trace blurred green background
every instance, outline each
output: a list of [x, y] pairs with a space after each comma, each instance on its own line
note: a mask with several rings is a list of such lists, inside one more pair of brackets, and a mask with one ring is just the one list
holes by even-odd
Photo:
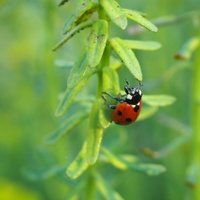
[[[40, 1], [36, 0], [19, 1], [13, 0], [2, 0], [0, 4], [0, 93], [0, 200], [13, 200], [66, 199], [68, 192], [78, 184], [79, 180], [73, 182], [65, 175], [63, 166], [68, 166], [69, 162], [75, 157], [87, 133], [87, 120], [56, 144], [48, 147], [44, 142], [44, 138], [53, 130], [57, 128], [62, 121], [67, 115], [59, 119], [53, 116], [59, 101], [59, 94], [65, 89], [69, 70], [56, 67], [55, 60], [75, 61], [81, 50], [80, 46], [86, 45], [88, 34], [86, 30], [74, 37], [60, 50], [52, 53], [51, 49], [62, 36], [62, 28], [64, 21], [75, 5], [73, 1], [69, 1], [64, 7], [58, 7], [59, 0]], [[116, 152], [134, 154], [149, 162], [162, 164], [167, 167], [167, 172], [156, 177], [151, 177], [131, 171], [119, 171], [108, 165], [99, 166], [99, 171], [125, 199], [150, 200], [174, 200], [193, 199], [190, 189], [185, 184], [187, 168], [191, 158], [191, 143], [187, 142], [161, 158], [157, 160], [145, 157], [141, 151], [144, 146], [157, 151], [184, 133], [190, 133], [191, 117], [192, 63], [188, 68], [179, 71], [171, 77], [160, 82], [156, 81], [181, 62], [175, 61], [173, 56], [189, 38], [196, 36], [199, 26], [198, 18], [189, 17], [181, 22], [160, 28], [158, 33], [145, 32], [136, 36], [131, 36], [126, 32], [114, 27], [110, 34], [124, 38], [157, 41], [162, 44], [162, 48], [153, 52], [135, 52], [142, 67], [144, 79], [144, 94], [169, 94], [175, 96], [178, 100], [171, 106], [162, 108], [152, 117], [144, 121], [140, 121], [129, 127], [121, 127], [113, 125], [104, 133], [103, 146], [113, 147]], [[150, 20], [169, 15], [180, 16], [200, 8], [200, 0], [171, 0], [165, 1], [155, 0], [125, 1], [119, 0], [119, 4], [123, 7], [131, 8], [146, 13]], [[86, 94], [96, 94], [96, 77], [92, 77], [82, 92]], [[135, 81], [125, 69], [120, 69], [119, 74], [122, 87], [126, 77], [133, 85]], [[54, 176], [42, 172], [52, 165], [60, 166]], [[41, 173], [39, 177], [26, 172], [30, 167], [33, 171], [39, 169]], [[75, 106], [71, 107], [69, 113], [75, 111]], [[129, 22], [130, 27], [135, 23]]]

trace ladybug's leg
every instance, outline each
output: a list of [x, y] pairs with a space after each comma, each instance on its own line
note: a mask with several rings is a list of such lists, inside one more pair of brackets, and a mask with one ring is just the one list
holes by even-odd
[[123, 99], [119, 97], [114, 97], [110, 95], [110, 94], [106, 92], [102, 92], [102, 93], [107, 95], [111, 98], [115, 100], [120, 102], [124, 102], [124, 99]]
[[112, 105], [110, 105], [107, 100], [103, 95], [101, 95], [105, 102], [107, 107], [111, 109], [114, 109], [118, 106]]

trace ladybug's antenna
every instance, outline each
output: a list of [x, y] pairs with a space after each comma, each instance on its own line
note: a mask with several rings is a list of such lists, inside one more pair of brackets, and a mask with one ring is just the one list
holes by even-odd
[[125, 79], [125, 81], [128, 87], [129, 86], [130, 88], [130, 85], [127, 79]]
[[[125, 78], [126, 85], [129, 89], [130, 88], [130, 84], [128, 80], [126, 79]], [[140, 89], [143, 85], [143, 83], [142, 82], [138, 80], [139, 86]]]

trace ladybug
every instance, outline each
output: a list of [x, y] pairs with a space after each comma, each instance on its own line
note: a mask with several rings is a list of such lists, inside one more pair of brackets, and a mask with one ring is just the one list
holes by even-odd
[[106, 98], [102, 95], [102, 97], [105, 101], [107, 107], [114, 110], [113, 114], [112, 115], [112, 122], [113, 120], [116, 124], [123, 125], [128, 125], [134, 122], [138, 117], [140, 113], [142, 106], [142, 92], [140, 89], [140, 88], [134, 86], [132, 87], [131, 88], [129, 83], [126, 79], [126, 83], [124, 86], [125, 95], [121, 95], [118, 97], [112, 97], [109, 93], [105, 92], [102, 92], [102, 94], [106, 94], [107, 95], [111, 98], [119, 102], [120, 102], [120, 104], [116, 106], [117, 105], [109, 105], [109, 104]]

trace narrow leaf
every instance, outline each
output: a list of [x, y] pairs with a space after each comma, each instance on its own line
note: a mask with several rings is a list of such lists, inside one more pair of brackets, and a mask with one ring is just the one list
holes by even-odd
[[198, 163], [194, 161], [193, 161], [192, 165], [191, 163], [187, 171], [186, 184], [191, 187], [193, 188], [197, 185], [199, 174], [200, 176], [200, 167]]
[[63, 34], [65, 34], [72, 29], [72, 28], [75, 23], [85, 12], [91, 8], [93, 4], [92, 3], [90, 0], [79, 0], [76, 6], [75, 7], [75, 8], [70, 16], [68, 16], [64, 24], [63, 30]]
[[79, 177], [88, 167], [88, 164], [85, 158], [86, 152], [86, 143], [84, 143], [81, 150], [80, 151], [78, 155], [72, 163], [71, 163], [66, 172], [69, 177], [73, 179], [75, 179]]
[[123, 10], [115, 0], [100, 0], [100, 3], [103, 8], [110, 19], [111, 21], [122, 29], [125, 29], [127, 25], [127, 20], [125, 12]]
[[75, 88], [67, 88], [64, 94], [63, 98], [60, 103], [56, 111], [55, 115], [57, 116], [61, 116], [69, 107], [73, 102], [76, 96], [83, 87], [84, 87], [88, 80], [96, 71], [92, 71], [89, 69], [87, 69], [87, 70], [84, 77], [80, 80], [76, 86], [73, 87]]
[[137, 120], [138, 121], [146, 119], [150, 117], [156, 113], [158, 111], [158, 107], [154, 106], [155, 107], [149, 106], [147, 107], [146, 105], [144, 108], [144, 105], [139, 116]]
[[65, 196], [65, 199], [68, 200], [78, 200], [79, 198], [79, 194], [81, 194], [81, 192], [85, 190], [85, 180], [81, 181], [82, 182], [78, 181], [80, 182], [76, 185], [77, 186], [72, 188], [74, 189], [72, 189], [67, 192], [67, 196]]
[[101, 147], [101, 151], [105, 154], [107, 158], [109, 163], [110, 163], [117, 168], [123, 170], [127, 169], [127, 164], [121, 159], [112, 153], [107, 149], [103, 147]]
[[62, 115], [73, 102], [75, 98], [78, 93], [86, 83], [89, 78], [97, 71], [86, 66], [86, 54], [84, 51], [83, 53], [78, 60], [75, 65], [72, 69], [69, 76], [68, 81], [67, 88], [59, 105], [56, 111], [56, 116], [58, 116]]
[[[199, 11], [191, 11], [193, 12], [184, 13], [183, 15], [179, 16], [163, 16], [159, 18], [152, 20], [151, 21], [155, 26], [160, 27], [164, 27], [175, 24], [186, 21], [187, 20], [195, 18], [199, 15]], [[138, 25], [134, 26], [130, 26], [127, 30], [130, 35], [137, 35], [142, 33], [147, 30], [146, 29]]]
[[158, 31], [157, 27], [148, 20], [141, 15], [135, 11], [127, 9], [124, 9], [125, 12], [128, 19], [132, 20], [137, 23], [149, 30], [153, 32], [157, 32]]
[[179, 53], [178, 53], [173, 56], [177, 59], [182, 60], [188, 60], [190, 59], [192, 54], [200, 45], [200, 38], [194, 37], [196, 38], [193, 38], [186, 42], [183, 46]]
[[118, 74], [116, 71], [109, 67], [105, 67], [103, 68], [102, 81], [102, 90], [112, 94], [114, 95], [118, 95], [120, 91], [119, 83], [119, 79]]
[[71, 88], [70, 89], [75, 87], [80, 80], [84, 77], [88, 70], [87, 59], [87, 48], [86, 48], [82, 50], [82, 53], [76, 61], [73, 68], [72, 68], [68, 77], [67, 84], [67, 88]]
[[99, 153], [99, 149], [101, 144], [103, 133], [103, 128], [99, 128], [97, 127], [94, 129], [90, 129], [89, 134], [87, 140], [87, 156], [86, 154], [88, 164], [91, 165], [93, 165], [96, 161], [98, 157]]
[[52, 50], [55, 51], [60, 48], [72, 37], [77, 33], [86, 28], [92, 26], [92, 25], [94, 22], [90, 20], [86, 21], [78, 25], [64, 36], [64, 38], [55, 45]]
[[165, 145], [165, 146], [158, 150], [153, 153], [156, 155], [156, 158], [161, 158], [170, 154], [170, 153], [175, 151], [175, 149], [176, 149], [187, 142], [191, 139], [191, 135], [187, 134], [188, 135], [181, 135], [181, 136], [176, 138], [169, 143]]
[[112, 47], [116, 53], [121, 59], [124, 63], [130, 72], [137, 80], [142, 81], [142, 77], [141, 68], [139, 63], [132, 50], [128, 47], [127, 46], [125, 42], [119, 38], [113, 38], [109, 40]]
[[86, 157], [87, 161], [89, 165], [91, 165], [95, 163], [98, 157], [103, 134], [103, 128], [100, 126], [99, 121], [99, 111], [101, 104], [101, 99], [98, 99], [94, 104], [91, 111], [90, 118], [90, 128], [88, 136], [86, 140], [86, 152], [87, 150]]
[[23, 168], [22, 171], [23, 175], [25, 176], [30, 180], [35, 181], [48, 179], [58, 175], [64, 172], [66, 167], [64, 166], [53, 166], [46, 168], [42, 168], [28, 167]]
[[95, 22], [92, 27], [90, 37], [89, 36], [88, 52], [87, 56], [88, 64], [90, 67], [96, 67], [99, 63], [102, 57], [106, 44], [108, 36], [108, 25], [106, 21], [104, 20], [99, 20]]
[[57, 68], [58, 67], [64, 69], [69, 69], [73, 67], [74, 66], [74, 62], [68, 62], [65, 60], [55, 60], [55, 64]]
[[172, 96], [168, 95], [143, 95], [142, 99], [144, 100], [142, 101], [151, 106], [166, 106], [170, 105], [175, 102], [176, 98]]
[[110, 67], [116, 71], [118, 69], [122, 66], [122, 63], [118, 60], [120, 59], [117, 59], [111, 56], [110, 61]]
[[183, 135], [192, 135], [192, 129], [190, 125], [181, 121], [179, 120], [181, 119], [173, 118], [172, 116], [166, 115], [161, 115], [158, 120], [159, 122], [160, 123], [168, 128], [172, 129], [173, 130], [178, 133], [182, 134]]
[[151, 50], [149, 51], [159, 49], [161, 46], [161, 44], [157, 42], [151, 41], [146, 41], [130, 40], [124, 40], [124, 41], [128, 47], [132, 49], [145, 50]]
[[123, 198], [115, 191], [113, 189], [110, 184], [111, 183], [109, 183], [104, 179], [106, 178], [101, 177], [100, 174], [95, 174], [96, 181], [97, 185], [98, 188], [105, 200], [123, 200]]
[[98, 8], [98, 4], [94, 4], [94, 2], [91, 7], [82, 14], [80, 18], [76, 20], [75, 25], [77, 25], [89, 19], [97, 9]]
[[[120, 90], [119, 87], [119, 79], [118, 75], [116, 71], [109, 67], [105, 67], [104, 69], [103, 67], [102, 79], [103, 87], [102, 85], [102, 90], [108, 92], [113, 95], [118, 95]], [[99, 117], [100, 123], [103, 128], [107, 128], [110, 124], [111, 123], [112, 115], [113, 111], [107, 108], [107, 107], [104, 100], [102, 99], [101, 107], [99, 111]], [[115, 102], [114, 100], [110, 99], [109, 98], [109, 102], [112, 104], [116, 103]], [[107, 97], [104, 94], [105, 98]]]
[[150, 176], [155, 176], [160, 174], [166, 171], [166, 168], [164, 166], [156, 164], [151, 164], [135, 163], [131, 163], [130, 165], [129, 163], [129, 168], [137, 171], [140, 172], [144, 173]]
[[68, 133], [80, 123], [87, 117], [89, 116], [89, 112], [87, 110], [83, 110], [85, 111], [78, 112], [72, 115], [64, 121], [60, 127], [51, 133], [49, 137], [48, 137], [46, 141], [48, 144], [52, 144], [59, 140], [62, 137], [66, 134]]
[[88, 109], [88, 105], [90, 108], [90, 104], [89, 106], [88, 103], [91, 104], [93, 104], [96, 99], [96, 97], [92, 95], [86, 94], [78, 94], [75, 100], [75, 102], [80, 102], [78, 103], [85, 104], [86, 102], [87, 106], [86, 106]]
[[135, 156], [131, 154], [123, 154], [119, 155], [119, 158], [125, 162], [128, 163], [136, 163], [138, 160], [139, 159]]

